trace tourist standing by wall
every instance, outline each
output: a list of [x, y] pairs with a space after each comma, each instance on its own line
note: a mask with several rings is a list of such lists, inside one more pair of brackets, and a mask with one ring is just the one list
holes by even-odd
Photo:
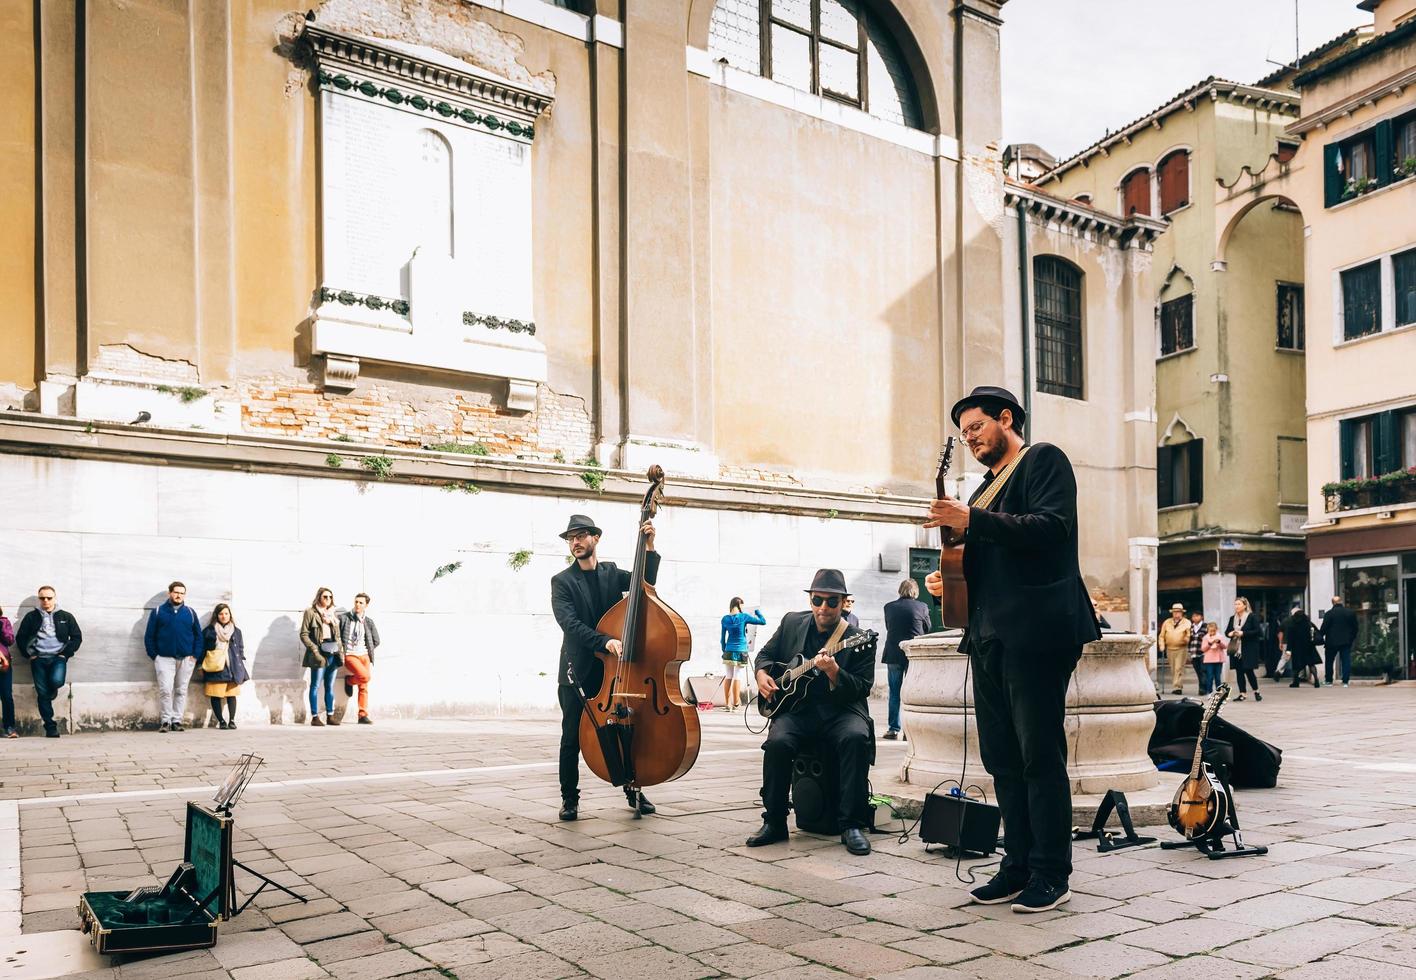
[[1258, 665], [1261, 653], [1261, 631], [1258, 617], [1253, 613], [1249, 601], [1243, 597], [1235, 599], [1234, 612], [1226, 625], [1225, 634], [1230, 639], [1229, 656], [1231, 666], [1235, 671], [1240, 692], [1235, 701], [1246, 700], [1246, 683], [1253, 687], [1255, 701], [1262, 701], [1262, 696], [1259, 692], [1255, 670]]
[[886, 639], [881, 662], [887, 667], [888, 693], [887, 731], [882, 737], [891, 740], [902, 737], [900, 714], [901, 691], [904, 678], [908, 670], [908, 656], [900, 646], [902, 642], [930, 632], [932, 624], [928, 607], [918, 599], [918, 584], [912, 579], [904, 579], [898, 587], [899, 597], [883, 606], [883, 615], [886, 631]]
[[31, 610], [21, 622], [16, 639], [16, 646], [30, 660], [38, 707], [47, 737], [58, 738], [59, 734], [53, 711], [53, 699], [67, 681], [67, 661], [76, 654], [82, 642], [82, 633], [73, 615], [57, 607], [57, 594], [52, 586], [44, 585], [38, 589], [39, 608]]
[[365, 614], [371, 599], [367, 594], [361, 592], [355, 596], [352, 610], [345, 612], [340, 618], [340, 633], [345, 652], [344, 659], [346, 671], [344, 684], [346, 697], [354, 697], [356, 686], [358, 691], [358, 724], [373, 724], [368, 712], [368, 689], [375, 652], [380, 644], [380, 638], [375, 622]]
[[[344, 650], [332, 593], [329, 589], [321, 587], [303, 617], [300, 629], [300, 638], [306, 650], [302, 665], [310, 670], [310, 725], [317, 727], [325, 725], [337, 726], [339, 722], [334, 713], [333, 681], [342, 663]], [[324, 695], [326, 721], [321, 721], [318, 698], [321, 687]]]
[[[208, 624], [203, 632], [204, 657], [201, 665], [204, 676], [204, 689], [219, 729], [236, 729], [237, 697], [241, 685], [250, 678], [245, 662], [243, 635], [236, 625], [229, 604], [219, 603], [214, 609]], [[223, 717], [223, 705], [226, 710]]]
[[1352, 645], [1357, 636], [1358, 626], [1356, 615], [1342, 603], [1342, 596], [1332, 596], [1332, 607], [1322, 619], [1321, 633], [1326, 651], [1325, 675], [1328, 683], [1333, 683], [1335, 663], [1341, 659], [1341, 681], [1344, 688], [1348, 687], [1350, 678]]
[[202, 630], [196, 613], [185, 604], [186, 587], [181, 581], [174, 581], [168, 585], [168, 600], [150, 612], [144, 638], [147, 655], [153, 663], [159, 698], [159, 733], [182, 732], [187, 691], [198, 657], [202, 651]]
[[765, 625], [766, 621], [760, 610], [755, 608], [753, 614], [747, 614], [743, 611], [744, 601], [741, 597], [733, 597], [730, 602], [729, 613], [723, 616], [720, 623], [720, 641], [724, 671], [724, 709], [732, 711], [740, 707], [742, 677], [748, 657], [749, 645], [747, 633], [747, 625]]
[[17, 738], [15, 714], [13, 696], [13, 669], [12, 651], [15, 644], [15, 634], [11, 623], [0, 608], [0, 708], [3, 714], [3, 730], [6, 738]]

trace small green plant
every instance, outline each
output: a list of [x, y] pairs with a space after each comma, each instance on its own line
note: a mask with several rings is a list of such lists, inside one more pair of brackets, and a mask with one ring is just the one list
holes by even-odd
[[432, 451], [446, 452], [477, 456], [491, 456], [490, 451], [486, 445], [478, 441], [473, 443], [447, 442], [434, 443], [426, 445], [425, 448]]
[[325, 458], [325, 465], [330, 468], [341, 468], [344, 462], [343, 457], [335, 453], [330, 453]]
[[570, 555], [565, 555], [565, 564], [568, 565], [572, 564], [575, 560], [574, 556]]
[[470, 481], [461, 481], [444, 484], [441, 489], [445, 492], [455, 493], [458, 492], [470, 495], [480, 494], [481, 488]]
[[179, 398], [183, 404], [194, 402], [206, 397], [208, 393], [205, 389], [194, 386], [180, 386], [158, 385], [155, 389], [161, 393], [173, 395]]
[[521, 549], [509, 555], [507, 564], [513, 571], [518, 571], [525, 567], [530, 563], [532, 556], [532, 552], [527, 549]]
[[559, 463], [565, 463], [565, 458], [564, 453], [560, 450], [556, 450], [553, 454], [553, 461]]
[[95, 424], [91, 422], [85, 424], [83, 431], [86, 433], [91, 434], [97, 432], [97, 428]]
[[374, 456], [367, 456], [361, 459], [360, 464], [362, 468], [373, 476], [375, 480], [382, 481], [387, 479], [393, 472], [393, 460], [385, 455], [378, 455]]
[[1416, 173], [1416, 156], [1404, 158], [1395, 168], [1398, 176], [1410, 176]]
[[578, 463], [586, 469], [580, 474], [580, 478], [587, 488], [598, 494], [602, 493], [607, 472], [593, 455], [588, 455]]
[[839, 516], [839, 512], [836, 508], [827, 509], [824, 519], [827, 520], [834, 520]]
[[342, 433], [334, 436], [333, 441], [345, 443], [353, 443], [354, 439], [346, 433]]
[[461, 561], [457, 561], [442, 565], [437, 568], [431, 581], [434, 582], [445, 576], [453, 573], [459, 570], [463, 564]]

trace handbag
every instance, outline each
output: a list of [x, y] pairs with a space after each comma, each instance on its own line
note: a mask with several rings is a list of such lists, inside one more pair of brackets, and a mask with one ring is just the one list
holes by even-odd
[[213, 649], [206, 652], [201, 664], [202, 670], [208, 674], [220, 673], [226, 670], [227, 664], [227, 653], [218, 649]]
[[319, 645], [320, 652], [326, 659], [325, 667], [339, 667], [342, 663], [342, 658], [338, 641], [334, 640], [322, 640]]

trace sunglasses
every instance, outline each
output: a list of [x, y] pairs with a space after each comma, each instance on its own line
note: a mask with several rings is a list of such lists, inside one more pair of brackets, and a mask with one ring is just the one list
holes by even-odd
[[812, 607], [820, 607], [823, 603], [829, 608], [834, 609], [838, 607], [842, 600], [841, 596], [811, 596], [810, 600]]

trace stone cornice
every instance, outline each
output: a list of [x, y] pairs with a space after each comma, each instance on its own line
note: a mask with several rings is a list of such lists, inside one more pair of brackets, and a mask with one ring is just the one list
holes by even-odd
[[1064, 200], [1018, 184], [1006, 183], [1004, 191], [1005, 207], [1020, 207], [1043, 222], [1055, 221], [1070, 228], [1076, 234], [1092, 234], [1097, 237], [1112, 240], [1122, 248], [1134, 242], [1146, 248], [1169, 227], [1167, 222], [1145, 216], [1135, 215], [1124, 219], [1077, 202]]
[[[552, 97], [476, 71], [469, 65], [422, 56], [392, 42], [382, 42], [309, 25], [302, 34], [302, 41], [317, 67], [322, 87], [333, 85], [336, 89], [412, 109], [433, 113], [447, 120], [497, 130], [512, 121], [528, 138], [534, 134], [533, 121], [554, 102]], [[340, 77], [350, 84], [337, 84]], [[501, 113], [501, 118], [487, 112]]]
[[1357, 110], [1367, 106], [1372, 106], [1389, 95], [1401, 96], [1407, 88], [1416, 85], [1416, 67], [1412, 67], [1363, 90], [1341, 101], [1302, 117], [1288, 127], [1285, 132], [1292, 135], [1302, 135], [1315, 129], [1324, 129], [1333, 122], [1352, 116]]

